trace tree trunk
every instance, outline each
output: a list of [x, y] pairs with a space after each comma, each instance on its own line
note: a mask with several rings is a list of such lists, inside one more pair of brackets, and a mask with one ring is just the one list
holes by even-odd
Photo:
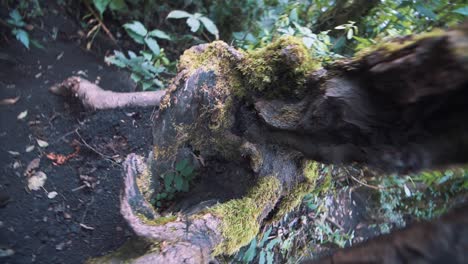
[[[125, 162], [124, 189], [121, 199], [121, 212], [145, 246], [139, 246], [139, 253], [126, 254], [125, 249], [90, 262], [101, 263], [208, 263], [212, 257], [221, 254], [232, 254], [254, 237], [263, 223], [277, 219], [298, 205], [305, 194], [323, 185], [325, 164], [344, 164], [359, 163], [383, 172], [409, 172], [468, 161], [468, 123], [464, 121], [468, 113], [468, 29], [463, 28], [445, 32], [437, 31], [417, 36], [410, 36], [377, 47], [352, 59], [339, 61], [325, 67], [310, 57], [300, 41], [290, 37], [282, 38], [265, 48], [251, 52], [238, 51], [222, 42], [196, 46], [186, 51], [180, 60], [179, 73], [161, 101], [153, 126], [153, 149], [147, 159], [130, 154]], [[161, 193], [176, 194], [176, 200], [165, 200]], [[192, 169], [198, 176], [191, 180]], [[177, 192], [189, 188], [189, 192]]]

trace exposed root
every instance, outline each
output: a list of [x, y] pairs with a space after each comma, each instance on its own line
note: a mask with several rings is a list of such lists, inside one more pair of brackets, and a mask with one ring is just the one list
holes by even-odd
[[131, 107], [150, 107], [159, 106], [160, 101], [166, 92], [165, 90], [161, 90], [148, 92], [136, 92], [122, 93], [104, 90], [95, 84], [87, 80], [77, 76], [72, 76], [61, 83], [56, 84], [49, 88], [49, 91], [56, 95], [67, 96], [73, 96], [78, 98], [86, 109], [97, 110]]

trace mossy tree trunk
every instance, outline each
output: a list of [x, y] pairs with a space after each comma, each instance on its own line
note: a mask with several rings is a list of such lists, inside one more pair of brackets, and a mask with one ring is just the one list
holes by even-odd
[[[125, 182], [121, 202], [121, 212], [145, 246], [138, 253], [126, 254], [123, 250], [93, 261], [97, 263], [119, 263], [126, 261], [135, 263], [208, 263], [217, 254], [232, 254], [251, 240], [265, 222], [274, 221], [299, 204], [304, 194], [322, 185], [325, 180], [321, 172], [322, 164], [344, 164], [359, 163], [383, 172], [408, 172], [468, 160], [468, 123], [464, 121], [468, 113], [468, 32], [465, 28], [443, 32], [437, 31], [423, 35], [406, 37], [379, 46], [352, 59], [343, 60], [324, 66], [310, 57], [300, 41], [293, 38], [282, 38], [265, 48], [250, 52], [238, 51], [222, 42], [200, 45], [187, 50], [181, 58], [179, 73], [160, 104], [160, 109], [153, 121], [153, 150], [146, 159], [132, 154], [127, 157], [124, 174]], [[170, 187], [174, 177], [185, 177], [184, 166], [194, 168], [197, 175], [190, 183], [188, 192], [179, 194], [170, 202], [159, 194], [173, 192]], [[160, 202], [156, 207], [151, 203]]]

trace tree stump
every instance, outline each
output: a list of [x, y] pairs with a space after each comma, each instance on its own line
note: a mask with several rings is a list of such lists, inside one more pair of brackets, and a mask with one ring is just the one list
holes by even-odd
[[[467, 27], [444, 32], [438, 31], [398, 39], [378, 46], [353, 58], [324, 65], [310, 56], [300, 40], [285, 36], [265, 48], [249, 52], [237, 50], [220, 41], [192, 47], [180, 59], [179, 72], [160, 103], [160, 108], [153, 121], [153, 148], [147, 159], [130, 153], [124, 164], [124, 186], [121, 198], [121, 212], [138, 237], [113, 254], [90, 260], [89, 263], [207, 263], [218, 254], [232, 254], [252, 240], [263, 223], [274, 221], [298, 205], [305, 194], [322, 185], [325, 179], [322, 170], [326, 164], [362, 164], [380, 173], [413, 171], [467, 161], [468, 157], [468, 104], [468, 31]], [[174, 195], [174, 199], [168, 200], [167, 195]]]

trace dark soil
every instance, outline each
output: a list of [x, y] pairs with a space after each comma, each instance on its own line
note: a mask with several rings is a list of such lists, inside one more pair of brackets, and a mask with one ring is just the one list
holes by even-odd
[[[0, 251], [13, 250], [14, 254], [8, 257], [0, 257], [0, 263], [82, 263], [90, 257], [102, 255], [122, 245], [132, 234], [119, 212], [119, 197], [122, 175], [120, 162], [132, 151], [143, 155], [148, 152], [151, 144], [151, 126], [150, 119], [153, 109], [132, 109], [95, 112], [87, 112], [77, 104], [52, 95], [47, 91], [50, 86], [72, 75], [82, 75], [90, 81], [100, 80], [100, 87], [118, 91], [129, 91], [132, 86], [127, 73], [119, 72], [103, 64], [103, 55], [95, 56], [83, 50], [77, 39], [79, 28], [67, 18], [59, 15], [51, 9], [34, 24], [33, 37], [44, 45], [44, 50], [33, 48], [28, 51], [9, 35], [9, 43], [3, 43], [0, 52], [4, 57], [0, 61], [0, 100], [20, 96], [19, 101], [11, 105], [0, 105], [0, 206]], [[46, 173], [47, 179], [44, 188], [37, 191], [29, 191], [27, 187], [28, 178], [23, 174], [28, 164], [35, 158], [40, 158], [40, 166], [37, 170]], [[79, 142], [80, 150], [79, 154], [62, 165], [56, 166], [45, 156], [49, 153], [71, 154], [74, 150], [73, 141]], [[86, 175], [96, 179], [95, 186], [75, 190], [84, 184], [79, 175]], [[35, 139], [40, 139], [49, 143], [48, 147], [40, 148]], [[22, 121], [16, 117], [26, 109], [29, 113]], [[46, 192], [58, 192], [55, 198], [49, 199]], [[34, 145], [34, 150], [26, 153], [26, 147]]]

